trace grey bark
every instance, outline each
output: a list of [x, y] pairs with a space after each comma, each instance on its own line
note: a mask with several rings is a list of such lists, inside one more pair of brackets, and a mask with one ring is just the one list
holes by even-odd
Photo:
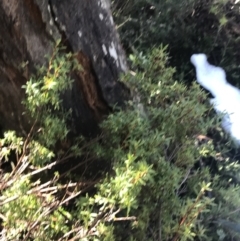
[[46, 64], [46, 60], [45, 56], [51, 54], [56, 40], [61, 39], [68, 49], [77, 55], [77, 59], [84, 69], [82, 73], [73, 73], [72, 76], [75, 80], [73, 90], [65, 94], [64, 99], [64, 105], [68, 108], [73, 108], [73, 123], [77, 133], [89, 134], [96, 132], [97, 127], [97, 123], [108, 111], [110, 106], [117, 104], [122, 105], [128, 94], [127, 89], [118, 81], [120, 74], [127, 70], [126, 61], [112, 17], [108, 0], [56, 0], [2, 0], [0, 3], [0, 122], [3, 129], [13, 129], [19, 132], [26, 132], [30, 124], [27, 117], [22, 114], [24, 110], [21, 104], [24, 93], [21, 88], [36, 70], [36, 66]]

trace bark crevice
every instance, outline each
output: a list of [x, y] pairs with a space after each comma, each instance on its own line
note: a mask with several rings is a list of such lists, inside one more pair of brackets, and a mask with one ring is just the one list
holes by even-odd
[[13, 129], [19, 132], [23, 133], [23, 128], [27, 133], [30, 123], [27, 116], [22, 115], [24, 110], [21, 101], [24, 96], [24, 92], [21, 87], [36, 71], [36, 66], [41, 66], [47, 63], [46, 55], [50, 56], [53, 50], [56, 40], [61, 39], [62, 43], [71, 51], [75, 54], [83, 70], [72, 74], [75, 81], [73, 90], [67, 92], [64, 96], [64, 106], [73, 110], [73, 119], [72, 121], [77, 133], [88, 132], [95, 132], [91, 130], [97, 130], [97, 124], [101, 117], [109, 111], [109, 107], [116, 104], [123, 105], [124, 101], [128, 97], [128, 92], [124, 86], [118, 81], [120, 74], [126, 72], [126, 65], [125, 56], [120, 44], [118, 35], [113, 23], [108, 1], [104, 0], [99, 1], [93, 0], [84, 1], [72, 0], [10, 0], [2, 0], [0, 3], [0, 32], [5, 34], [0, 35], [0, 123], [4, 129]]

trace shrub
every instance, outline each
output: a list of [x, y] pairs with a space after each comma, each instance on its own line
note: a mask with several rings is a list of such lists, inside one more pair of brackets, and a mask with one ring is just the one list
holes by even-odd
[[[101, 196], [96, 195], [100, 209], [112, 211], [116, 216], [112, 221], [123, 221], [122, 225], [113, 223], [105, 225], [113, 235], [110, 240], [222, 240], [237, 236], [234, 222], [228, 223], [229, 219], [238, 221], [237, 215], [238, 211], [239, 195], [235, 190], [239, 188], [238, 183], [232, 181], [228, 175], [232, 177], [239, 171], [239, 165], [233, 160], [227, 160], [225, 153], [215, 151], [212, 140], [208, 137], [203, 145], [198, 144], [197, 140], [200, 135], [206, 134], [208, 129], [219, 125], [218, 120], [209, 118], [209, 108], [206, 104], [206, 95], [200, 91], [199, 87], [195, 84], [188, 88], [173, 78], [175, 69], [168, 66], [168, 56], [165, 48], [161, 47], [155, 49], [149, 54], [145, 56], [130, 56], [137, 73], [128, 75], [122, 78], [132, 91], [136, 99], [129, 102], [127, 110], [121, 110], [110, 115], [102, 124], [103, 138], [100, 144], [93, 149], [99, 157], [107, 159], [112, 163], [113, 173], [98, 184]], [[210, 165], [205, 157], [218, 159], [218, 162], [212, 161]], [[226, 205], [222, 211], [222, 203]], [[106, 197], [103, 202], [102, 197]]]
[[26, 94], [26, 98], [23, 103], [26, 108], [26, 114], [34, 121], [31, 129], [26, 138], [16, 136], [15, 132], [11, 131], [6, 132], [1, 140], [1, 153], [0, 151], [2, 173], [1, 178], [1, 196], [0, 200], [1, 212], [1, 217], [3, 221], [2, 240], [57, 240], [71, 229], [71, 225], [72, 215], [62, 206], [70, 200], [79, 192], [78, 187], [82, 181], [72, 183], [68, 179], [65, 183], [63, 179], [65, 175], [61, 175], [56, 171], [48, 171], [71, 157], [80, 155], [81, 150], [78, 146], [82, 139], [81, 137], [76, 140], [76, 145], [74, 145], [64, 152], [59, 149], [56, 152], [56, 142], [67, 140], [68, 129], [66, 123], [67, 119], [71, 113], [71, 110], [62, 110], [60, 95], [66, 90], [71, 87], [71, 81], [68, 76], [71, 69], [79, 69], [74, 60], [72, 54], [61, 54], [63, 49], [58, 44], [53, 53], [49, 62], [48, 68], [42, 67], [36, 77], [29, 80], [24, 87]]
[[[101, 124], [102, 134], [90, 142], [81, 137], [74, 140], [76, 144], [65, 151], [56, 149], [56, 142], [67, 137], [68, 129], [66, 121], [71, 115], [71, 111], [61, 108], [61, 93], [72, 86], [67, 74], [73, 69], [81, 70], [74, 62], [74, 56], [55, 51], [46, 70], [41, 70], [40, 74], [26, 84], [26, 99], [24, 103], [28, 112], [35, 121], [27, 138], [17, 137], [14, 132], [7, 132], [1, 142], [1, 196], [0, 200], [2, 224], [1, 236], [5, 240], [131, 240], [222, 240], [226, 237], [233, 237], [238, 233], [235, 221], [238, 222], [239, 187], [233, 177], [238, 179], [239, 165], [231, 160], [226, 160], [222, 163], [218, 163], [215, 171], [204, 161], [206, 156], [225, 159], [224, 153], [216, 153], [211, 139], [205, 137], [206, 143], [199, 145], [198, 140], [200, 135], [205, 135], [209, 127], [218, 126], [218, 120], [208, 118], [209, 108], [206, 104], [206, 96], [195, 83], [188, 88], [173, 78], [175, 69], [168, 66], [168, 57], [165, 46], [153, 49], [148, 55], [131, 56], [136, 73], [123, 76], [123, 80], [133, 93], [134, 99], [128, 102], [125, 110], [116, 110]], [[96, 165], [103, 163], [108, 167], [104, 172], [94, 169], [94, 173], [89, 176], [91, 161]], [[58, 167], [67, 160], [69, 168], [64, 172], [58, 172]], [[83, 167], [83, 171], [72, 173], [78, 166]], [[78, 162], [75, 167], [72, 158], [77, 158]], [[224, 168], [224, 175], [218, 178]], [[9, 163], [8, 169], [2, 167]]]
[[211, 1], [185, 0], [181, 1], [173, 0], [164, 1], [150, 0], [126, 0], [122, 1], [116, 0], [112, 0], [113, 10], [113, 15], [118, 26], [121, 38], [128, 54], [143, 51], [145, 54], [149, 49], [159, 45], [161, 43], [169, 46], [170, 64], [176, 67], [176, 77], [185, 81], [192, 82], [194, 78], [194, 72], [189, 62], [190, 56], [194, 53], [202, 52], [207, 54], [213, 64], [220, 65], [227, 71], [229, 81], [239, 85], [239, 78], [240, 74], [238, 65], [240, 54], [238, 50], [240, 32], [238, 27], [239, 17], [239, 2], [225, 0], [221, 1], [209, 0]]

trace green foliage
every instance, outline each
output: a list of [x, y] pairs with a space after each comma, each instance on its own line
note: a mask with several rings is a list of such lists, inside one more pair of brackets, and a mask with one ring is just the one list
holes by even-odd
[[239, 79], [240, 73], [238, 65], [240, 55], [238, 50], [240, 35], [238, 24], [239, 20], [239, 6], [240, 2], [236, 1], [223, 0], [204, 0], [200, 1], [196, 0], [185, 0], [181, 1], [175, 0], [162, 1], [154, 0], [112, 0], [114, 18], [127, 53], [131, 53], [137, 51], [147, 52], [149, 49], [162, 43], [169, 46], [170, 58], [171, 65], [176, 67], [177, 78], [185, 81], [192, 82], [195, 76], [189, 61], [191, 54], [202, 52], [207, 54], [215, 65], [221, 65], [228, 72], [228, 79], [234, 83], [239, 85]]
[[[6, 236], [6, 240], [20, 240], [22, 233], [27, 231], [30, 225], [31, 226], [36, 228], [35, 232], [33, 232], [34, 236], [34, 240], [40, 241], [43, 240], [50, 240], [54, 237], [59, 233], [65, 233], [70, 229], [66, 224], [65, 217], [61, 213], [61, 207], [58, 207], [57, 211], [56, 211], [49, 215], [49, 208], [53, 200], [51, 196], [45, 197], [45, 202], [41, 202], [44, 200], [38, 197], [37, 192], [31, 191], [31, 187], [30, 180], [21, 178], [19, 181], [14, 182], [14, 184], [4, 192], [3, 198], [5, 199], [5, 203], [2, 208], [2, 211], [5, 215], [4, 226], [7, 233]], [[33, 238], [31, 233], [29, 238]]]
[[[204, 136], [210, 127], [219, 127], [219, 120], [209, 117], [210, 109], [206, 103], [208, 99], [195, 83], [188, 87], [174, 79], [176, 69], [169, 66], [169, 57], [166, 47], [160, 46], [147, 54], [131, 55], [131, 60], [135, 71], [123, 77], [123, 81], [130, 89], [134, 98], [127, 103], [125, 110], [117, 110], [109, 115], [101, 124], [102, 133], [99, 137], [89, 142], [80, 137], [73, 140], [73, 144], [66, 150], [55, 149], [57, 142], [66, 139], [69, 129], [66, 123], [71, 114], [71, 110], [64, 110], [61, 101], [62, 94], [71, 87], [72, 82], [68, 77], [71, 70], [81, 71], [74, 61], [74, 56], [63, 54], [57, 47], [50, 59], [48, 69], [42, 69], [37, 77], [30, 80], [25, 86], [26, 94], [26, 112], [34, 121], [32, 128], [26, 138], [16, 136], [14, 132], [6, 132], [1, 142], [1, 165], [10, 163], [10, 169], [3, 169], [0, 203], [3, 230], [2, 237], [6, 240], [79, 240], [83, 241], [152, 240], [226, 240], [239, 235], [238, 218], [239, 196], [239, 164], [222, 152], [221, 143], [216, 147], [209, 137], [202, 145], [199, 141], [199, 136]], [[109, 167], [105, 173], [90, 169], [90, 163], [98, 164], [102, 159]], [[219, 162], [212, 162], [216, 165], [215, 170], [205, 162], [207, 158], [215, 158]], [[64, 172], [58, 172], [57, 166], [67, 161], [69, 170], [64, 167]], [[75, 174], [71, 172], [78, 167], [82, 167]], [[76, 167], [72, 160], [78, 160]], [[94, 172], [90, 177], [89, 172]]]
[[[56, 48], [49, 62], [48, 68], [42, 67], [39, 72], [39, 76], [35, 77], [38, 79], [31, 78], [24, 87], [26, 94], [26, 99], [24, 103], [28, 111], [27, 115], [28, 114], [37, 122], [41, 121], [41, 127], [39, 130], [38, 138], [44, 143], [46, 147], [53, 147], [57, 140], [64, 140], [68, 134], [68, 130], [66, 124], [67, 115], [71, 114], [70, 113], [70, 109], [68, 112], [62, 110], [61, 104], [61, 100], [60, 95], [65, 91], [71, 88], [72, 81], [69, 77], [70, 70], [74, 68], [78, 68], [75, 62], [71, 61], [72, 55], [70, 54], [60, 55], [56, 57], [57, 51], [61, 51], [61, 48]], [[54, 114], [51, 113], [55, 110]]]
[[[186, 87], [173, 79], [174, 69], [170, 67], [166, 67], [168, 59], [165, 48], [155, 49], [149, 56], [131, 56], [136, 68], [143, 70], [137, 72], [135, 76], [127, 75], [124, 79], [133, 91], [138, 94], [145, 109], [139, 108], [137, 101], [129, 102], [129, 108], [110, 115], [102, 125], [104, 135], [103, 144], [95, 149], [100, 157], [109, 159], [113, 163], [114, 177], [108, 178], [100, 184], [99, 190], [106, 190], [100, 195], [109, 197], [105, 200], [97, 196], [95, 198], [104, 202], [98, 204], [103, 206], [111, 205], [107, 208], [124, 209], [128, 215], [136, 217], [137, 221], [133, 222], [134, 233], [122, 240], [147, 240], [150, 236], [149, 232], [150, 224], [153, 233], [161, 233], [162, 240], [176, 239], [187, 240], [195, 235], [201, 229], [193, 224], [204, 221], [198, 218], [199, 214], [206, 212], [214, 200], [203, 195], [211, 184], [205, 185], [200, 171], [195, 173], [199, 178], [187, 188], [195, 191], [192, 197], [180, 197], [181, 190], [186, 184], [190, 178], [190, 171], [194, 164], [200, 156], [195, 144], [195, 136], [201, 133], [205, 133], [211, 122], [206, 123], [206, 118], [202, 118], [208, 109], [201, 103], [206, 97], [194, 84], [187, 92]], [[122, 205], [126, 199], [128, 205]], [[139, 187], [132, 188], [133, 183]], [[208, 181], [212, 180], [208, 173]], [[115, 197], [115, 202], [110, 198]], [[112, 189], [118, 191], [113, 193]]]
[[[71, 199], [67, 194], [70, 184], [66, 185], [61, 181], [58, 173], [53, 174], [44, 172], [70, 156], [78, 156], [81, 149], [71, 148], [62, 154], [56, 153], [55, 148], [56, 143], [67, 138], [68, 130], [66, 123], [67, 119], [70, 115], [70, 111], [63, 110], [61, 103], [61, 95], [67, 90], [71, 88], [72, 81], [68, 77], [71, 70], [80, 69], [76, 64], [71, 54], [59, 54], [64, 50], [57, 45], [49, 62], [48, 68], [41, 68], [39, 72], [38, 76], [29, 80], [24, 87], [26, 92], [26, 100], [23, 102], [26, 108], [26, 114], [34, 120], [31, 130], [26, 138], [16, 136], [15, 132], [11, 131], [6, 132], [1, 140], [1, 165], [11, 163], [11, 168], [4, 170], [4, 174], [1, 178], [1, 194], [0, 203], [4, 229], [1, 234], [4, 240], [19, 240], [23, 238], [26, 240], [54, 240], [59, 238], [70, 230], [69, 222], [71, 221], [71, 215], [62, 205], [67, 199]], [[76, 145], [79, 145], [79, 141], [76, 141]], [[58, 159], [54, 161], [57, 156]]]
[[[107, 119], [101, 125], [104, 137], [99, 145], [93, 147], [93, 151], [101, 158], [107, 159], [112, 162], [113, 176], [107, 176], [98, 186], [99, 193], [90, 199], [92, 213], [114, 213], [115, 217], [113, 220], [132, 220], [132, 224], [127, 227], [119, 225], [110, 226], [106, 225], [104, 230], [111, 230], [113, 240], [192, 240], [196, 238], [200, 240], [219, 240], [219, 234], [226, 237], [237, 235], [230, 230], [215, 228], [220, 218], [224, 220], [237, 216], [239, 199], [238, 184], [223, 175], [231, 175], [236, 178], [235, 174], [239, 172], [239, 166], [232, 160], [227, 160], [223, 153], [215, 151], [211, 138], [201, 145], [197, 142], [198, 135], [204, 135], [210, 127], [219, 125], [218, 120], [208, 118], [209, 109], [205, 103], [206, 96], [195, 83], [189, 88], [174, 80], [174, 68], [168, 67], [168, 56], [165, 48], [161, 47], [152, 51], [150, 55], [130, 56], [137, 71], [134, 75], [128, 74], [123, 79], [132, 91], [135, 99], [128, 103], [128, 108], [121, 110], [109, 115]], [[215, 164], [217, 169], [211, 170], [204, 162], [207, 157], [219, 158], [219, 154], [224, 161]], [[91, 213], [87, 222], [91, 222]], [[223, 203], [227, 206], [222, 211]], [[223, 179], [219, 179], [222, 173]], [[198, 162], [199, 168], [195, 167]], [[127, 215], [124, 219], [123, 215]]]

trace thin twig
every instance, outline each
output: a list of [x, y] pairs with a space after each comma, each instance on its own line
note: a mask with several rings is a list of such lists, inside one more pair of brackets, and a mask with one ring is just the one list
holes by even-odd
[[184, 178], [182, 182], [180, 183], [179, 188], [178, 188], [176, 193], [177, 193], [178, 196], [179, 192], [179, 191], [182, 185], [185, 183], [189, 176], [191, 171], [191, 168], [189, 168], [186, 173]]

